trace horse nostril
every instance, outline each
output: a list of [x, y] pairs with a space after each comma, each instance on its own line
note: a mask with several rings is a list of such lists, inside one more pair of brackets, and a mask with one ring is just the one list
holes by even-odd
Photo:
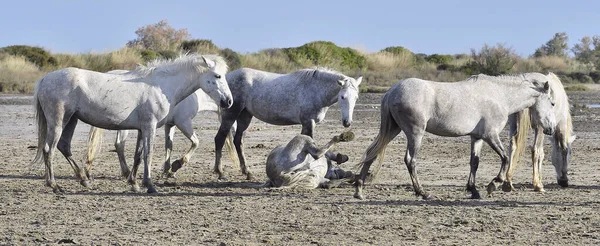
[[233, 100], [232, 99], [228, 99], [227, 102], [230, 107], [233, 103]]

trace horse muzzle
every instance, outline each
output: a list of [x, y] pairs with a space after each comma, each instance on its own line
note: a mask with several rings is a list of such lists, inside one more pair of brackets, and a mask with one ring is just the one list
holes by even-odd
[[228, 99], [222, 99], [220, 102], [220, 107], [225, 108], [230, 108], [232, 106], [233, 102], [234, 101], [230, 98]]
[[544, 129], [543, 132], [545, 135], [553, 135], [555, 131], [555, 129], [553, 128], [549, 128], [551, 129]]
[[345, 128], [347, 128], [351, 126], [351, 121], [345, 120], [343, 120], [342, 123]]

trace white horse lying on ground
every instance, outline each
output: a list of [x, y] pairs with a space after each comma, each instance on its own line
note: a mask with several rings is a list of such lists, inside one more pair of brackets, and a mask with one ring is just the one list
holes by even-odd
[[302, 188], [311, 189], [319, 187], [324, 188], [333, 188], [342, 183], [342, 179], [354, 177], [351, 171], [346, 172], [339, 168], [332, 167], [331, 163], [325, 155], [336, 143], [351, 141], [354, 137], [353, 132], [346, 132], [338, 136], [333, 137], [325, 146], [321, 148], [317, 147], [313, 139], [309, 136], [300, 134], [296, 136], [286, 145], [279, 146], [270, 153], [267, 159], [266, 170], [269, 180], [264, 186], [271, 187]]

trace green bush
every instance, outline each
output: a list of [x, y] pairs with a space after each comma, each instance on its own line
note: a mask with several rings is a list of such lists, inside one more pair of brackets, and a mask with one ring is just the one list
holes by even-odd
[[592, 83], [594, 82], [592, 78], [588, 75], [584, 73], [580, 72], [574, 72], [567, 75], [575, 81], [576, 81], [580, 83]]
[[226, 60], [229, 67], [230, 71], [232, 71], [241, 67], [241, 59], [240, 55], [236, 52], [228, 48], [224, 49], [219, 54]]
[[350, 69], [364, 68], [367, 64], [367, 59], [356, 50], [349, 48], [341, 48], [331, 42], [323, 41], [316, 41], [294, 48], [284, 48], [283, 52], [288, 56], [290, 60], [299, 65], [308, 65], [310, 64], [305, 64], [307, 60], [312, 65], [336, 67]]
[[150, 61], [154, 60], [160, 57], [159, 54], [154, 51], [146, 49], [140, 52], [141, 55], [143, 60], [147, 62]]
[[593, 71], [589, 73], [589, 75], [595, 83], [600, 83], [600, 71]]
[[400, 55], [407, 53], [413, 54], [411, 51], [401, 46], [393, 46], [385, 48], [382, 50], [380, 51], [388, 52], [393, 54]]
[[426, 61], [437, 64], [448, 64], [452, 62], [453, 60], [453, 56], [449, 55], [445, 55], [433, 54], [426, 57], [425, 58]]
[[158, 52], [158, 56], [159, 54], [161, 58], [166, 59], [173, 59], [177, 58], [180, 54], [179, 52], [171, 50], [162, 50]]
[[564, 88], [567, 91], [589, 91], [592, 89], [584, 85], [578, 84], [576, 85], [568, 86]]
[[56, 59], [50, 55], [47, 51], [39, 47], [35, 47], [23, 45], [12, 45], [14, 46], [9, 46], [2, 48], [3, 51], [11, 55], [18, 56], [23, 56], [29, 61], [37, 65], [38, 67], [43, 68], [47, 66], [55, 66], [57, 63]]
[[210, 40], [200, 39], [196, 39], [192, 40], [186, 40], [181, 43], [181, 49], [187, 52], [193, 52], [201, 54], [215, 54], [219, 52], [219, 48]]

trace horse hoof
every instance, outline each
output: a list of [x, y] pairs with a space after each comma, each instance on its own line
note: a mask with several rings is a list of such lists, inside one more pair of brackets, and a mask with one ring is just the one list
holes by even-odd
[[348, 161], [349, 159], [350, 158], [346, 155], [338, 153], [336, 156], [336, 163], [339, 164], [337, 165], [342, 164]]
[[490, 183], [487, 188], [487, 192], [489, 196], [490, 195], [495, 191], [497, 190], [497, 187], [494, 181], [490, 182]]
[[542, 193], [546, 192], [544, 191], [546, 190], [542, 187], [534, 187], [534, 191]]
[[81, 185], [87, 188], [89, 188], [91, 184], [90, 180], [81, 180], [80, 183]]
[[472, 192], [470, 199], [482, 199], [482, 198], [479, 193], [480, 192], [474, 192], [473, 194]]
[[131, 172], [129, 171], [125, 171], [127, 172], [121, 172], [121, 177], [125, 179], [126, 179], [130, 176]]
[[182, 161], [178, 159], [179, 160], [174, 161], [171, 165], [171, 170], [172, 172], [176, 172], [178, 170], [182, 167], [183, 163]]
[[227, 182], [228, 180], [229, 179], [225, 176], [223, 175], [220, 175], [217, 179], [218, 182]]
[[504, 182], [502, 186], [502, 190], [505, 192], [511, 192], [515, 190], [511, 182]]
[[559, 179], [557, 182], [560, 186], [564, 188], [564, 187], [568, 187], [568, 179]]
[[154, 194], [159, 192], [152, 186], [150, 186], [149, 188], [148, 186], [147, 193], [150, 194]]
[[362, 200], [366, 199], [365, 198], [363, 194], [355, 193], [354, 196], [354, 198]]
[[255, 180], [254, 177], [254, 175], [252, 173], [248, 172], [247, 172], [246, 176], [247, 174], [246, 180], [251, 181]]
[[56, 194], [63, 194], [64, 192], [64, 191], [60, 186], [56, 185], [53, 188], [53, 192]]
[[131, 191], [136, 193], [140, 192], [140, 188], [139, 185], [135, 184], [131, 186]]
[[427, 201], [432, 200], [436, 200], [438, 199], [434, 196], [429, 194], [424, 194], [420, 196], [422, 197], [422, 199]]

